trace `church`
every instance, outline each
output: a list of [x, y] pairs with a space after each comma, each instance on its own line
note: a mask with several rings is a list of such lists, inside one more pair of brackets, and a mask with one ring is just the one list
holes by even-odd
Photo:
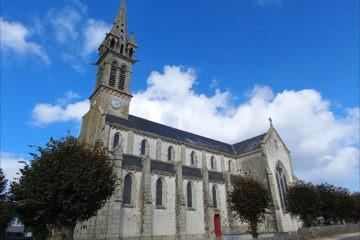
[[231, 210], [227, 201], [229, 193], [237, 177], [248, 174], [261, 180], [271, 193], [272, 201], [272, 208], [259, 230], [266, 232], [282, 232], [297, 231], [297, 220], [291, 217], [285, 208], [287, 186], [295, 180], [289, 151], [270, 121], [269, 129], [262, 134], [237, 143], [225, 143], [144, 119], [129, 114], [129, 107], [132, 97], [130, 90], [132, 67], [136, 61], [134, 56], [138, 46], [133, 35], [128, 35], [125, 0], [123, 1], [110, 32], [106, 36], [99, 48], [99, 56], [97, 61], [98, 71], [93, 93], [90, 97], [90, 110], [83, 116], [80, 139], [84, 143], [93, 144], [99, 140], [112, 151], [112, 157], [117, 177], [117, 186], [114, 194], [96, 216], [84, 222], [78, 223], [75, 230], [74, 239], [121, 239], [125, 240], [146, 239], [162, 240], [183, 239], [216, 239], [226, 234], [245, 233], [248, 227], [236, 218]]

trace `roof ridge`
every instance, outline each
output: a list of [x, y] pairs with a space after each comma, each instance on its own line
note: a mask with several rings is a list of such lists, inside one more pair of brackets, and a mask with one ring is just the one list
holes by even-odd
[[133, 115], [129, 114], [129, 116], [138, 118], [149, 122], [164, 126], [170, 128], [187, 133], [200, 137], [205, 138], [210, 140], [219, 142], [220, 143], [226, 144], [230, 146], [232, 146], [232, 144], [229, 144], [229, 143], [218, 140], [208, 137], [206, 137], [202, 135], [197, 134], [184, 130], [167, 125], [150, 120]]
[[232, 146], [236, 145], [237, 144], [238, 144], [251, 140], [258, 138], [262, 136], [263, 137], [265, 137], [267, 133], [266, 132], [261, 134], [260, 134], [256, 136], [249, 138], [246, 139], [239, 142], [237, 142], [231, 145]]

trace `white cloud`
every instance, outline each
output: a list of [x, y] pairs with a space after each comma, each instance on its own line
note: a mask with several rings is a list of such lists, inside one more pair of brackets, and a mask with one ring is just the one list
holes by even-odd
[[80, 12], [74, 8], [65, 8], [65, 9], [61, 11], [57, 11], [53, 10], [49, 11], [48, 16], [55, 32], [56, 40], [60, 43], [68, 43], [68, 41], [72, 41], [77, 39], [79, 34], [78, 35], [77, 24], [82, 20], [82, 16]]
[[110, 26], [108, 25], [104, 22], [100, 20], [90, 19], [88, 19], [86, 28], [84, 32], [84, 46], [83, 53], [86, 55], [96, 51], [103, 40], [104, 40], [106, 32], [110, 31]]
[[27, 161], [24, 157], [14, 155], [14, 154], [1, 151], [0, 154], [0, 167], [2, 168], [5, 175], [6, 179], [8, 179], [8, 185], [12, 181], [16, 180], [20, 175], [19, 169], [21, 169], [24, 165], [24, 164], [19, 162], [27, 162]]
[[7, 21], [0, 16], [1, 36], [1, 50], [12, 50], [17, 53], [22, 54], [28, 54], [28, 53], [36, 55], [44, 60], [48, 65], [50, 62], [49, 57], [40, 45], [36, 43], [32, 42], [28, 40], [29, 36], [31, 35], [29, 30], [19, 22], [11, 22]]
[[75, 93], [71, 91], [66, 93], [64, 97], [59, 99], [53, 104], [43, 103], [37, 103], [32, 111], [32, 119], [34, 123], [39, 126], [48, 124], [56, 122], [62, 122], [71, 120], [80, 121], [84, 114], [88, 111], [89, 107], [89, 101], [87, 100], [71, 103], [70, 101], [79, 96]]
[[337, 149], [334, 153], [324, 154], [316, 161], [314, 161], [312, 166], [307, 169], [305, 169], [300, 172], [303, 178], [312, 180], [316, 182], [330, 181], [335, 183], [339, 186], [349, 186], [353, 180], [353, 190], [359, 190], [359, 160], [360, 152], [358, 148], [354, 147], [348, 147], [344, 146]]
[[66, 105], [67, 103], [80, 97], [78, 94], [73, 91], [69, 90], [71, 91], [66, 92], [63, 97], [59, 98], [56, 102], [57, 105]]
[[[212, 96], [196, 93], [193, 89], [196, 84], [196, 73], [192, 68], [186, 69], [175, 66], [164, 66], [164, 73], [152, 72], [147, 80], [148, 86], [145, 91], [135, 93], [130, 106], [130, 113], [151, 120], [229, 143], [234, 143], [264, 132], [269, 128], [268, 118], [272, 117], [274, 125], [292, 153], [295, 172], [298, 177], [317, 182], [324, 181], [341, 186], [350, 187], [354, 190], [358, 189], [359, 165], [359, 108], [347, 109], [342, 116], [338, 116], [332, 111], [330, 102], [322, 97], [320, 93], [312, 89], [305, 89], [300, 91], [288, 90], [275, 93], [267, 86], [256, 86], [246, 93], [247, 100], [239, 104], [234, 103], [233, 97], [229, 91], [222, 92], [217, 88]], [[33, 111], [33, 118], [40, 124], [71, 120], [79, 120], [89, 107], [87, 100], [61, 106], [54, 104], [38, 104]]]
[[237, 105], [233, 103], [231, 93], [218, 90], [211, 96], [194, 93], [193, 88], [196, 83], [196, 73], [191, 69], [184, 69], [174, 66], [166, 66], [163, 73], [153, 72], [148, 79], [148, 87], [145, 91], [134, 94], [130, 110], [132, 114], [229, 143], [233, 143], [256, 135], [266, 131], [268, 127], [268, 117], [272, 117], [274, 125], [292, 152], [296, 174], [300, 177], [318, 182], [324, 181], [354, 188], [358, 187], [359, 151], [359, 108], [347, 109], [344, 117], [337, 117], [331, 109], [331, 103], [327, 100], [323, 99], [320, 93], [312, 89], [307, 89], [299, 91], [287, 90], [276, 94], [267, 86], [257, 86], [247, 94], [247, 101]]
[[71, 0], [61, 9], [53, 9], [49, 11], [46, 18], [46, 22], [51, 24], [49, 32], [53, 33], [54, 44], [59, 45], [59, 56], [61, 57], [62, 61], [68, 64], [78, 73], [85, 73], [86, 68], [84, 63], [89, 62], [89, 57], [92, 53], [96, 52], [98, 47], [105, 37], [105, 33], [110, 30], [110, 25], [100, 20], [89, 18], [87, 12], [87, 6], [79, 1], [77, 0]]

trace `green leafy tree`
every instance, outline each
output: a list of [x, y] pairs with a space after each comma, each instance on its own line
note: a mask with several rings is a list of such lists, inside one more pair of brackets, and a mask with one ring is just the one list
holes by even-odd
[[6, 179], [4, 174], [2, 168], [0, 168], [0, 199], [6, 199], [7, 193], [6, 195], [6, 191], [7, 179]]
[[352, 206], [351, 195], [348, 189], [339, 187], [336, 190], [336, 197], [337, 199], [335, 209], [337, 220], [346, 220], [351, 218]]
[[75, 226], [78, 221], [83, 221], [88, 219], [96, 214], [97, 210], [101, 208], [114, 192], [116, 178], [110, 158], [107, 152], [99, 142], [93, 146], [86, 145], [79, 142], [77, 138], [71, 136], [67, 136], [58, 140], [51, 138], [45, 147], [35, 147], [38, 153], [30, 153], [33, 158], [29, 165], [20, 170], [21, 176], [18, 183], [15, 182], [11, 184], [11, 189], [12, 197], [18, 214], [23, 223], [31, 228], [39, 229], [54, 228], [61, 232], [61, 239], [72, 239]]
[[12, 208], [10, 202], [8, 201], [6, 189], [7, 183], [7, 181], [4, 174], [2, 169], [0, 167], [0, 239], [5, 239], [6, 229], [8, 224], [11, 220], [13, 216]]
[[320, 197], [320, 211], [319, 215], [323, 217], [325, 224], [330, 224], [332, 220], [336, 220], [337, 216], [336, 209], [338, 200], [338, 196], [336, 187], [332, 185], [326, 183], [322, 183], [322, 184], [316, 186], [317, 192], [319, 193]]
[[354, 192], [353, 194], [352, 192], [350, 199], [351, 197], [352, 206], [351, 217], [353, 221], [354, 222], [356, 223], [360, 221], [360, 192]]
[[253, 178], [246, 176], [248, 177], [240, 177], [236, 183], [233, 190], [230, 194], [230, 201], [232, 208], [237, 214], [241, 221], [249, 224], [250, 231], [254, 239], [258, 239], [258, 224], [264, 222], [266, 212], [270, 205], [270, 195], [268, 190], [257, 180]]
[[293, 215], [299, 216], [303, 223], [306, 228], [312, 226], [313, 222], [316, 218], [320, 212], [320, 201], [321, 203], [320, 195], [317, 191], [316, 187], [312, 183], [308, 182], [299, 181], [290, 186], [287, 193], [288, 205], [287, 210]]

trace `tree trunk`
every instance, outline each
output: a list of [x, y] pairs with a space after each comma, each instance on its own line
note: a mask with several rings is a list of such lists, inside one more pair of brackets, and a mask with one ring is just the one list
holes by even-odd
[[53, 233], [51, 237], [51, 240], [73, 240], [73, 235], [75, 226], [61, 226], [59, 227], [55, 227], [53, 231]]
[[257, 229], [258, 231], [257, 226], [257, 221], [251, 221], [250, 224], [251, 236], [252, 234], [253, 239], [258, 239], [258, 235], [259, 236]]
[[62, 226], [61, 231], [61, 240], [73, 240], [73, 238], [74, 230], [75, 226]]
[[56, 227], [56, 225], [52, 231], [51, 236], [51, 240], [61, 240], [61, 229], [60, 227]]

